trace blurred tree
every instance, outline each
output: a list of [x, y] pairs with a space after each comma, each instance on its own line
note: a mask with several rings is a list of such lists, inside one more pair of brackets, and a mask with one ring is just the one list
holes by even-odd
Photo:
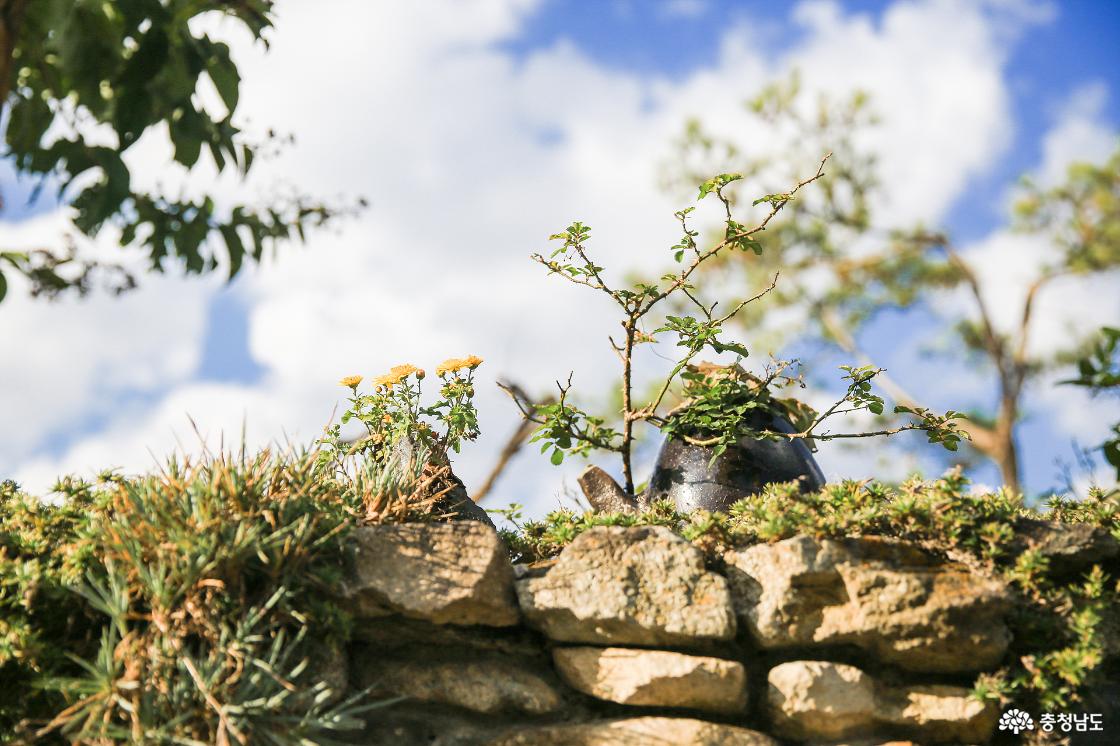
[[[1107, 393], [1116, 394], [1120, 393], [1120, 328], [1104, 327], [1085, 353], [1077, 361], [1078, 377], [1061, 383], [1076, 385], [1088, 388], [1095, 394]], [[1117, 481], [1120, 482], [1120, 423], [1113, 424], [1111, 435], [1099, 447], [1107, 463], [1117, 470]]]
[[[971, 447], [998, 466], [1005, 486], [1020, 490], [1019, 456], [1015, 435], [1025, 386], [1043, 371], [1070, 362], [1086, 340], [1070, 339], [1067, 346], [1033, 355], [1028, 341], [1039, 294], [1059, 276], [1086, 276], [1120, 267], [1120, 151], [1104, 164], [1074, 164], [1064, 184], [1044, 189], [1025, 181], [1011, 219], [1012, 228], [1044, 236], [1054, 245], [1051, 259], [1040, 266], [1015, 317], [1020, 319], [1012, 330], [1000, 330], [986, 300], [985, 279], [944, 233], [921, 225], [898, 227], [889, 215], [876, 214], [876, 206], [885, 202], [872, 149], [875, 120], [866, 95], [858, 92], [844, 101], [823, 96], [812, 102], [802, 92], [796, 76], [768, 88], [746, 105], [753, 124], [768, 133], [765, 156], [744, 153], [735, 138], [711, 134], [699, 120], [690, 121], [666, 170], [665, 188], [694, 187], [712, 174], [735, 169], [746, 177], [727, 192], [741, 197], [780, 183], [830, 150], [833, 155], [817, 189], [804, 193], [761, 236], [763, 254], [733, 253], [705, 268], [706, 282], [731, 282], [740, 287], [760, 287], [779, 270], [782, 276], [769, 308], [748, 309], [739, 323], [756, 332], [775, 303], [801, 311], [796, 333], [825, 341], [874, 364], [857, 340], [864, 325], [880, 311], [930, 304], [944, 291], [963, 287], [971, 302], [953, 331], [956, 341], [945, 353], [981, 362], [992, 374], [997, 400], [988, 411], [971, 411], [962, 427], [971, 437]], [[880, 384], [900, 404], [914, 406], [922, 403], [896, 380], [883, 377]]]
[[[297, 236], [337, 214], [337, 210], [298, 194], [277, 198], [264, 206], [218, 205], [208, 196], [193, 200], [135, 189], [123, 155], [145, 135], [170, 139], [176, 163], [193, 170], [206, 150], [218, 173], [248, 174], [262, 148], [283, 142], [272, 130], [260, 142], [249, 141], [235, 124], [241, 79], [226, 44], [201, 31], [204, 17], [219, 15], [231, 20], [267, 46], [264, 34], [273, 24], [271, 0], [0, 0], [0, 102], [6, 123], [3, 153], [19, 174], [35, 180], [34, 202], [45, 189], [72, 207], [73, 227], [90, 238], [111, 225], [120, 231], [120, 245], [147, 251], [151, 270], [162, 272], [169, 257], [191, 275], [215, 270], [222, 257], [232, 279], [247, 257], [260, 261], [265, 246]], [[105, 265], [79, 254], [73, 241], [60, 237], [61, 245], [22, 252], [0, 250], [0, 301], [8, 289], [4, 271], [21, 273], [31, 280], [31, 294], [51, 297], [70, 289], [84, 295], [98, 269], [117, 293], [135, 286], [134, 278], [118, 265]]]

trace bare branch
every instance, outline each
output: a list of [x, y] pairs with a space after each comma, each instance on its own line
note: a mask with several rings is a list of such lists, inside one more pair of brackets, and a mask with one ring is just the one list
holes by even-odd
[[[527, 418], [523, 418], [518, 426], [500, 452], [497, 461], [480, 487], [472, 494], [472, 498], [477, 504], [488, 496], [498, 479], [532, 434], [536, 422]], [[518, 402], [519, 409], [523, 412], [527, 409], [531, 411], [539, 406], [552, 403], [556, 400], [552, 397], [548, 397], [538, 402], [534, 402], [524, 391], [521, 387], [511, 382], [499, 382], [499, 386]]]

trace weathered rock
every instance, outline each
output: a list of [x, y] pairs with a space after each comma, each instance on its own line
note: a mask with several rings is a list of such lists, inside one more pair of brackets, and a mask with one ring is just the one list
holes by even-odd
[[824, 541], [801, 535], [778, 543], [730, 551], [725, 554], [726, 570], [740, 622], [748, 628], [760, 646], [768, 649], [849, 644], [865, 649], [882, 660], [910, 670], [934, 672], [978, 671], [999, 663], [1011, 638], [1003, 618], [1010, 602], [1005, 586], [959, 565], [942, 562], [910, 543], [871, 537]]
[[1022, 518], [1016, 521], [1012, 553], [1018, 553], [1027, 549], [1034, 549], [1049, 559], [1051, 571], [1061, 573], [1082, 569], [1092, 564], [1120, 557], [1120, 543], [1105, 528], [1097, 526]]
[[393, 657], [386, 657], [371, 650], [354, 662], [354, 678], [361, 688], [371, 687], [371, 697], [407, 697], [413, 701], [451, 705], [481, 713], [518, 712], [537, 715], [553, 712], [561, 708], [563, 700], [553, 676], [509, 659], [490, 657], [457, 660]]
[[746, 675], [742, 664], [724, 659], [665, 651], [617, 648], [573, 647], [553, 649], [554, 662], [562, 678], [573, 688], [600, 699], [630, 705], [676, 707], [724, 713], [742, 712], [747, 702]]
[[473, 520], [450, 523], [418, 523], [359, 527], [354, 530], [355, 561], [339, 592], [340, 600], [359, 617], [377, 617], [392, 613], [442, 624], [508, 626], [518, 623], [518, 612], [513, 593], [513, 574], [505, 544], [493, 529]]
[[554, 725], [519, 730], [490, 742], [491, 746], [657, 746], [672, 744], [695, 746], [779, 746], [778, 742], [765, 734], [744, 728], [692, 719], [657, 717], [643, 717], [626, 719], [605, 720], [586, 723]]
[[437, 514], [451, 516], [454, 520], [477, 521], [493, 529], [497, 528], [486, 511], [472, 500], [466, 490], [465, 485], [453, 473], [450, 477], [454, 484], [451, 490], [433, 506], [432, 511]]
[[638, 501], [634, 496], [630, 495], [608, 474], [598, 466], [590, 464], [578, 478], [578, 482], [585, 497], [596, 512], [611, 512], [628, 513], [637, 512], [640, 508]]
[[527, 623], [556, 641], [634, 645], [686, 646], [705, 641], [733, 639], [735, 632], [735, 619], [725, 578], [706, 570], [700, 550], [664, 527], [597, 527], [578, 536], [542, 576], [521, 578], [516, 584], [518, 598]]
[[792, 739], [821, 741], [854, 738], [887, 738], [900, 732], [922, 743], [983, 743], [990, 737], [999, 712], [993, 703], [981, 703], [970, 697], [968, 688], [939, 685], [887, 688], [861, 670], [849, 665], [820, 661], [795, 661], [776, 666], [768, 674], [767, 709], [776, 734]]
[[[477, 505], [469, 496], [461, 479], [451, 471], [451, 466], [445, 454], [437, 457], [429, 453], [427, 457], [429, 465], [447, 467], [448, 491], [431, 506], [432, 513], [455, 520], [477, 521], [495, 529], [495, 525], [486, 510]], [[390, 454], [390, 462], [394, 463], [406, 473], [412, 472], [414, 460], [422, 456], [409, 435], [395, 439]]]

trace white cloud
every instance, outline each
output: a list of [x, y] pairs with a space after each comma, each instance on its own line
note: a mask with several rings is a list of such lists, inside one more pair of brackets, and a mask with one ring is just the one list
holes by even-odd
[[[16, 406], [23, 433], [0, 438], [0, 468], [41, 489], [57, 472], [112, 463], [142, 469], [179, 438], [191, 446], [188, 411], [205, 433], [236, 437], [245, 418], [250, 446], [289, 436], [303, 442], [315, 437], [339, 392], [333, 381], [347, 373], [373, 374], [404, 360], [428, 367], [447, 356], [471, 353], [486, 357], [479, 389], [484, 437], [458, 463], [467, 484], [477, 484], [515, 423], [514, 409], [490, 382], [506, 374], [538, 391], [575, 369], [577, 387], [601, 398], [617, 365], [604, 338], [617, 327], [608, 307], [585, 290], [548, 277], [526, 255], [546, 247], [546, 236], [577, 218], [594, 226], [592, 249], [618, 271], [661, 268], [677, 232], [671, 212], [682, 206], [658, 190], [657, 165], [687, 116], [700, 114], [718, 130], [736, 131], [744, 120], [739, 101], [768, 80], [798, 67], [808, 88], [841, 92], [860, 85], [890, 108], [874, 142], [892, 187], [891, 210], [899, 222], [940, 219], [969, 179], [989, 167], [1011, 137], [1003, 58], [989, 19], [972, 4], [960, 2], [897, 3], [878, 25], [819, 3], [798, 10], [805, 38], [776, 62], [764, 57], [747, 25], [726, 33], [717, 64], [679, 81], [603, 68], [567, 41], [533, 52], [520, 63], [494, 45], [515, 34], [535, 3], [514, 1], [401, 3], [335, 0], [331, 5], [282, 2], [271, 52], [238, 45], [245, 86], [241, 101], [254, 122], [297, 134], [298, 146], [264, 166], [248, 190], [263, 190], [281, 178], [317, 195], [363, 194], [372, 200], [365, 216], [313, 237], [308, 248], [290, 248], [261, 270], [251, 270], [241, 292], [249, 308], [250, 352], [267, 374], [254, 386], [200, 384], [189, 379], [199, 356], [211, 285], [174, 279], [152, 281], [133, 298], [51, 306], [8, 299], [0, 323], [22, 352], [4, 373], [4, 406]], [[55, 458], [38, 448], [44, 434], [135, 387], [171, 390], [149, 411], [123, 413]], [[529, 450], [505, 477], [492, 505], [514, 500], [546, 509], [580, 466], [550, 467]], [[153, 150], [145, 179], [168, 178]], [[72, 374], [68, 382], [51, 372], [60, 366]]]
[[995, 25], [976, 3], [948, 1], [927, 3], [899, 2], [888, 7], [878, 25], [867, 15], [844, 16], [835, 2], [813, 2], [800, 5], [794, 17], [812, 33], [806, 45], [790, 52], [786, 64], [799, 67], [808, 88], [843, 95], [857, 87], [868, 92], [876, 108], [886, 107], [883, 125], [863, 134], [863, 142], [879, 155], [885, 202], [877, 205], [880, 213], [891, 215], [891, 225], [909, 225], [917, 221], [937, 224], [970, 179], [994, 164], [1010, 143], [1012, 131], [1008, 92], [1002, 70], [1004, 51], [995, 41]]
[[1041, 186], [1053, 186], [1065, 181], [1067, 166], [1076, 161], [1103, 162], [1118, 146], [1118, 131], [1102, 123], [1103, 111], [1108, 98], [1108, 88], [1103, 82], [1097, 81], [1074, 90], [1056, 116], [1057, 124], [1042, 138], [1043, 155], [1036, 179]]
[[[0, 411], [4, 423], [0, 430], [0, 472], [18, 471], [23, 460], [45, 446], [44, 436], [65, 437], [91, 417], [112, 417], [121, 396], [157, 392], [184, 382], [197, 367], [208, 302], [215, 282], [187, 283], [176, 277], [148, 277], [142, 289], [118, 298], [98, 293], [83, 301], [68, 296], [53, 303], [29, 298], [25, 279], [8, 272], [11, 288], [0, 312], [0, 339], [4, 339], [4, 354], [0, 369]], [[0, 222], [0, 245], [9, 250], [54, 247], [68, 224], [63, 211], [13, 225]], [[88, 254], [112, 260], [110, 235], [102, 243], [89, 247]]]

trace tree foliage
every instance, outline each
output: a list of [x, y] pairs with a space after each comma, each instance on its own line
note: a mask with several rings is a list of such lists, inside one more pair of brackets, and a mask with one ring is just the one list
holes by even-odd
[[[1078, 377], [1062, 383], [1086, 387], [1096, 394], [1109, 393], [1115, 395], [1120, 393], [1120, 328], [1104, 327], [1097, 338], [1089, 345], [1088, 350], [1077, 362]], [[1111, 427], [1111, 435], [1100, 445], [1100, 449], [1107, 463], [1116, 468], [1118, 482], [1120, 482], [1120, 422]]]
[[[272, 131], [255, 141], [236, 125], [241, 78], [228, 45], [202, 30], [213, 17], [225, 17], [263, 44], [273, 21], [273, 0], [0, 0], [0, 101], [7, 119], [3, 152], [21, 176], [35, 181], [34, 200], [47, 193], [72, 207], [73, 228], [91, 239], [110, 226], [120, 231], [120, 245], [146, 253], [151, 271], [164, 271], [170, 263], [199, 275], [224, 265], [232, 279], [247, 260], [260, 261], [267, 246], [296, 237], [336, 215], [339, 210], [299, 194], [278, 197], [261, 206], [217, 204], [210, 196], [191, 198], [137, 188], [124, 155], [143, 138], [160, 138], [172, 145], [174, 163], [190, 171], [208, 158], [217, 173], [249, 174], [258, 155], [284, 141]], [[135, 279], [119, 265], [104, 265], [81, 255], [72, 241], [29, 251], [0, 251], [0, 300], [7, 291], [6, 271], [27, 276], [34, 295], [54, 296], [68, 290], [87, 293], [97, 275], [117, 293], [135, 285]]]

